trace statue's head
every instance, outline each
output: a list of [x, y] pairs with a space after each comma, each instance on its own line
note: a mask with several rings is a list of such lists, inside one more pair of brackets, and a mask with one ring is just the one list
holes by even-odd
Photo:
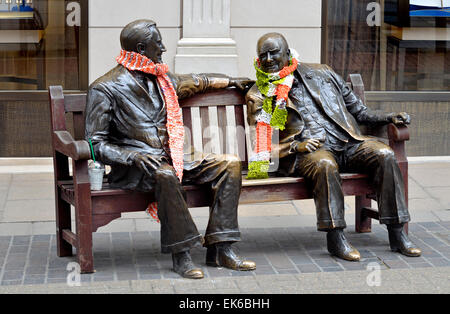
[[280, 71], [285, 66], [289, 65], [289, 58], [290, 54], [288, 44], [284, 36], [278, 33], [267, 33], [261, 37], [258, 41], [257, 46], [257, 55], [259, 59], [260, 63], [261, 70], [268, 73], [272, 73]]
[[122, 49], [129, 51], [134, 51], [147, 57], [156, 63], [162, 63], [162, 53], [166, 51], [166, 49], [162, 42], [161, 35], [154, 21], [145, 19], [141, 19], [132, 22], [126, 25], [121, 32], [120, 39]]

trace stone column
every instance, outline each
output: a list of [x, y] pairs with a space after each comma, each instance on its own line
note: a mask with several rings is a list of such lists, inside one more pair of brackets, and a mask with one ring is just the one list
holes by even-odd
[[183, 0], [183, 26], [182, 39], [178, 41], [177, 49], [177, 53], [175, 57], [175, 73], [197, 73], [214, 72], [227, 74], [231, 76], [237, 76], [238, 72], [238, 59], [236, 45], [235, 41], [230, 36], [230, 0]]

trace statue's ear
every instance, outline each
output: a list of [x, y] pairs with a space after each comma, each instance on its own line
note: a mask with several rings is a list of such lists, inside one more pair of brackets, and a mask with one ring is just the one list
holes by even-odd
[[144, 54], [145, 50], [145, 44], [138, 42], [140, 43], [137, 43], [136, 47], [136, 51], [140, 54]]

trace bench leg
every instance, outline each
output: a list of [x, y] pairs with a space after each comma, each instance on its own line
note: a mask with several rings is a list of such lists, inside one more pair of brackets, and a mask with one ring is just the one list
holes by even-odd
[[370, 207], [371, 205], [371, 199], [366, 197], [365, 195], [358, 195], [356, 196], [355, 197], [355, 231], [359, 233], [364, 233], [371, 232], [371, 218], [364, 214], [363, 208], [366, 207]]
[[92, 249], [92, 208], [90, 186], [87, 168], [88, 166], [87, 161], [73, 161], [73, 165], [74, 173], [77, 173], [77, 176], [74, 176], [75, 204], [77, 245], [77, 252], [78, 262], [81, 269], [81, 273], [90, 273], [94, 272], [93, 256]]
[[57, 255], [60, 257], [73, 256], [72, 245], [63, 239], [63, 233], [62, 235], [64, 229], [71, 229], [71, 217], [70, 204], [61, 199], [59, 193], [57, 193], [56, 210], [56, 233]]
[[81, 273], [93, 273], [94, 271], [93, 255], [92, 250], [92, 229], [91, 225], [85, 221], [86, 217], [78, 220], [77, 227], [77, 236], [78, 240], [77, 255], [79, 266], [80, 264]]
[[[77, 250], [77, 256], [79, 265], [81, 269], [81, 273], [90, 273], [94, 272], [93, 256], [92, 249], [92, 218], [90, 204], [87, 206], [81, 206], [78, 210], [76, 221], [77, 221], [76, 225], [77, 243], [78, 241]], [[80, 187], [81, 190], [85, 187]], [[90, 189], [89, 185], [86, 186]], [[80, 194], [84, 195], [83, 193]]]
[[69, 171], [68, 158], [60, 153], [56, 151], [54, 151], [53, 161], [54, 165], [55, 196], [55, 211], [56, 229], [56, 233], [57, 255], [60, 257], [73, 256], [72, 244], [63, 239], [63, 229], [71, 229], [71, 211], [70, 204], [64, 201], [61, 196], [61, 190], [56, 183], [59, 180], [65, 180], [69, 179]]

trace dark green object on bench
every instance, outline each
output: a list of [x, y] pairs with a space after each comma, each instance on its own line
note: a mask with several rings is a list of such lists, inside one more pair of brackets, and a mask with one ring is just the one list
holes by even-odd
[[[64, 94], [62, 86], [50, 86], [49, 96], [51, 119], [51, 131], [54, 167], [56, 214], [57, 256], [72, 256], [74, 246], [82, 273], [94, 272], [94, 263], [92, 251], [92, 232], [121, 216], [121, 212], [144, 211], [152, 200], [148, 194], [109, 188], [105, 182], [101, 191], [91, 191], [88, 174], [88, 160], [92, 158], [89, 144], [84, 138], [84, 113], [86, 102], [86, 94]], [[247, 144], [244, 94], [234, 88], [197, 95], [180, 101], [183, 112], [184, 125], [192, 132], [187, 132], [186, 141], [205, 152], [214, 151], [214, 144], [218, 153], [234, 153], [241, 158], [245, 173], [247, 168]], [[241, 204], [270, 202], [313, 198], [303, 178], [283, 177], [271, 177], [267, 179], [253, 180], [243, 180], [240, 200]], [[341, 174], [344, 195], [355, 195], [355, 202], [356, 232], [371, 232], [371, 219], [378, 219], [378, 213], [369, 207], [374, 191], [366, 175], [362, 174]], [[409, 139], [408, 127], [390, 124], [376, 129], [365, 129], [366, 133], [387, 140], [394, 151], [402, 173], [405, 184], [406, 201], [408, 190], [408, 165], [405, 153], [405, 141]], [[209, 206], [208, 188], [186, 184], [185, 188], [189, 207]], [[349, 84], [364, 102], [364, 89], [360, 75], [354, 74], [349, 77]], [[71, 225], [71, 204], [75, 207], [75, 232]], [[69, 132], [66, 123], [66, 118], [73, 118], [73, 133]], [[219, 130], [220, 136], [216, 142], [211, 139], [213, 129]], [[211, 125], [210, 116], [217, 116], [217, 125], [208, 129]], [[69, 157], [71, 158], [73, 176], [69, 171]], [[195, 130], [203, 130], [202, 134], [197, 137]]]

